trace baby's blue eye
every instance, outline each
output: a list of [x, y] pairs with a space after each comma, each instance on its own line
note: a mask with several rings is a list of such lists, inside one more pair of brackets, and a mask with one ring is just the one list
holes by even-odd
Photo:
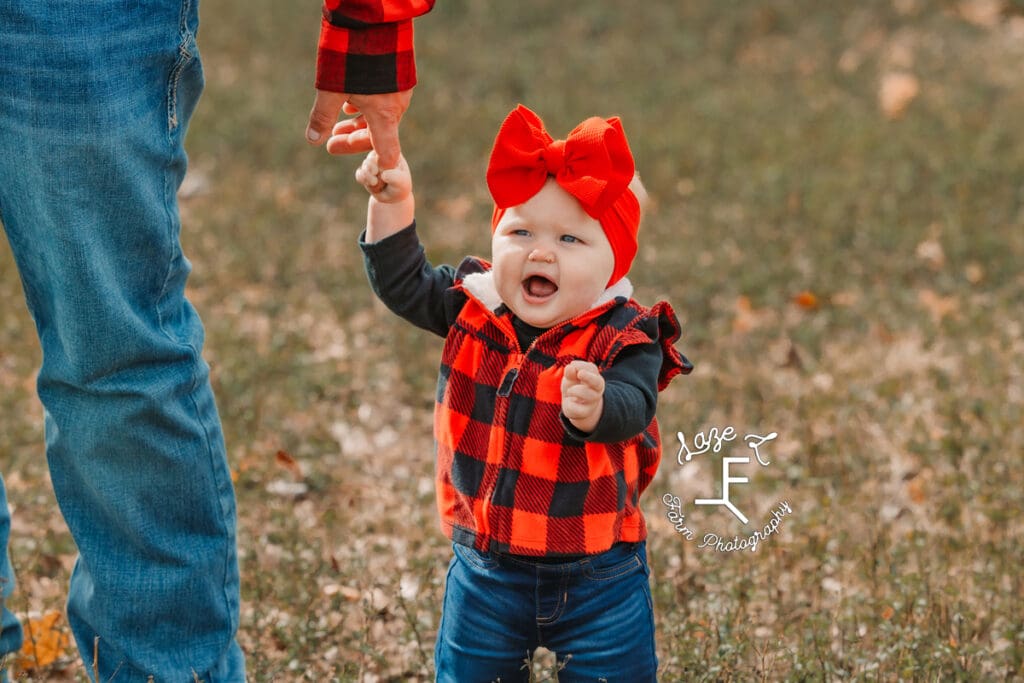
[[573, 235], [567, 235], [562, 235], [560, 239], [565, 242], [574, 243], [578, 243], [583, 241]]
[[529, 235], [529, 231], [524, 229], [517, 229], [512, 232], [513, 235], [520, 236], [527, 236]]

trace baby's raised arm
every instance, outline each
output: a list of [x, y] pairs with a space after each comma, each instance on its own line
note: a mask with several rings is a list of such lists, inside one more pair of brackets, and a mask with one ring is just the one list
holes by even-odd
[[[410, 170], [404, 157], [400, 157], [398, 164], [395, 168], [381, 171], [376, 151], [371, 151], [355, 173], [355, 178], [370, 194], [367, 215], [366, 235], [365, 240], [369, 243], [377, 242], [409, 226], [414, 221], [415, 207]], [[375, 192], [381, 181], [385, 184]]]

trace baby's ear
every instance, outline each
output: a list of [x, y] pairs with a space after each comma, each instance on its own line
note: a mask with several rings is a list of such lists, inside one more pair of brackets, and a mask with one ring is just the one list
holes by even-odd
[[635, 173], [628, 187], [637, 199], [640, 207], [641, 212], [646, 211], [649, 197], [647, 192], [640, 178], [639, 173]]

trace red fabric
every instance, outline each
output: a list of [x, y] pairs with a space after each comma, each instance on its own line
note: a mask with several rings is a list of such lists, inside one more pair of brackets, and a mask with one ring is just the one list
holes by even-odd
[[411, 88], [417, 83], [413, 45], [413, 18], [430, 11], [435, 0], [325, 0], [323, 7], [323, 16], [319, 42], [315, 85], [317, 89], [353, 94], [372, 94], [403, 91]]
[[615, 258], [615, 267], [607, 285], [614, 284], [628, 272], [636, 253], [640, 214], [639, 202], [628, 187], [634, 176], [634, 161], [619, 118], [604, 119], [592, 117], [582, 122], [563, 140], [555, 140], [548, 134], [539, 116], [520, 104], [504, 121], [496, 137], [487, 172], [487, 183], [496, 206], [492, 219], [492, 229], [496, 227], [505, 209], [522, 204], [538, 193], [549, 177], [553, 177], [563, 189], [577, 199], [588, 215], [600, 222], [611, 245]]
[[353, 23], [357, 22], [365, 24], [378, 24], [395, 22], [410, 19], [428, 12], [434, 4], [434, 0], [324, 0], [324, 9], [329, 12], [337, 12]]

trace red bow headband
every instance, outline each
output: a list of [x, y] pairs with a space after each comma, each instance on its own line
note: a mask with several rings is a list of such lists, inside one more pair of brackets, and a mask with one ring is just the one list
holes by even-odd
[[634, 176], [634, 161], [618, 116], [606, 120], [593, 116], [580, 124], [563, 140], [553, 140], [536, 114], [521, 104], [506, 117], [498, 132], [486, 174], [489, 189], [496, 206], [492, 219], [492, 232], [506, 209], [524, 203], [540, 191], [549, 177], [554, 177], [559, 186], [578, 200], [586, 213], [600, 223], [611, 245], [616, 261], [608, 286], [614, 284], [628, 272], [637, 251], [637, 236], [640, 218], [640, 203], [628, 187]]

